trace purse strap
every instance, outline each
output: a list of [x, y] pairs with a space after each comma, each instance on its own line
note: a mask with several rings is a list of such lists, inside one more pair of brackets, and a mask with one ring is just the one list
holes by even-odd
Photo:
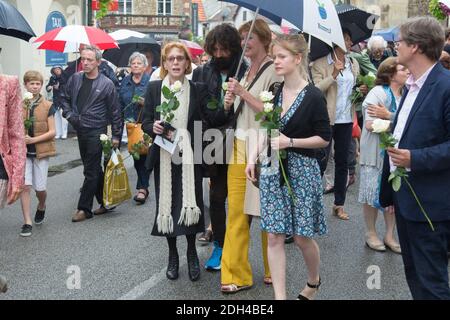
[[[269, 66], [273, 64], [273, 61], [268, 61], [261, 67], [252, 81], [246, 90], [249, 91], [254, 85], [262, 74]], [[231, 122], [232, 126], [232, 128], [236, 129], [237, 119], [238, 117], [242, 111], [244, 104], [245, 100], [241, 100], [233, 116], [233, 118]]]

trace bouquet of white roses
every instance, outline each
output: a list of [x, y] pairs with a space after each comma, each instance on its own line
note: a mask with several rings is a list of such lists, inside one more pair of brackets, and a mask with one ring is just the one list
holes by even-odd
[[365, 84], [368, 88], [368, 92], [369, 91], [375, 86], [376, 77], [373, 73], [369, 72], [366, 76], [359, 75], [356, 82], [357, 86], [352, 93], [350, 97], [350, 100], [352, 104], [358, 103], [362, 103], [364, 99], [364, 95], [361, 92], [359, 87]]
[[34, 119], [34, 117], [30, 117], [31, 106], [33, 97], [33, 94], [29, 92], [26, 92], [23, 97], [24, 108], [26, 109], [26, 117], [24, 121], [24, 126], [27, 132], [32, 127]]
[[[393, 190], [396, 192], [400, 191], [402, 180], [407, 184], [416, 201], [429, 224], [432, 230], [434, 231], [434, 227], [429, 217], [423, 207], [418, 197], [408, 179], [408, 174], [406, 169], [402, 167], [397, 167], [395, 171], [390, 174], [388, 180], [392, 185]], [[375, 119], [372, 124], [373, 133], [378, 133], [380, 138], [380, 147], [385, 150], [390, 147], [395, 147], [397, 141], [390, 132], [390, 120]]]
[[[263, 110], [255, 115], [255, 120], [261, 122], [261, 126], [267, 130], [269, 139], [278, 135], [278, 131], [280, 127], [280, 122], [282, 110], [282, 107], [278, 105], [274, 106], [274, 96], [272, 92], [268, 91], [262, 91], [259, 96], [260, 100], [263, 102], [264, 106]], [[295, 204], [295, 197], [287, 177], [286, 172], [282, 160], [286, 158], [287, 154], [286, 150], [277, 150], [276, 152], [277, 156], [281, 169], [282, 174], [290, 195]]]
[[102, 146], [103, 153], [105, 158], [109, 158], [111, 156], [112, 150], [112, 142], [110, 138], [105, 134], [101, 134], [100, 137], [100, 139]]
[[[215, 110], [220, 107], [219, 106], [223, 107], [219, 101], [214, 97], [208, 102], [207, 107], [207, 108], [211, 110]], [[221, 88], [222, 86], [223, 95], [225, 95], [228, 89], [228, 82], [223, 82]]]

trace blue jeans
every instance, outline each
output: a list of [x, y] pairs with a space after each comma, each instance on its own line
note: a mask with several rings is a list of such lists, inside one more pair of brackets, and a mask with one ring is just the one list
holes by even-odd
[[134, 166], [136, 170], [137, 174], [137, 178], [136, 189], [143, 189], [147, 190], [149, 186], [149, 179], [151, 172], [151, 171], [146, 168], [145, 165], [147, 155], [141, 155], [139, 160], [134, 160]]

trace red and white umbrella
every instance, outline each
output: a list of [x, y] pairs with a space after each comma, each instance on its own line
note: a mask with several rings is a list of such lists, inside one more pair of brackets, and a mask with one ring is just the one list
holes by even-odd
[[185, 45], [188, 49], [189, 50], [192, 57], [194, 57], [203, 54], [204, 50], [200, 45], [194, 42], [182, 39], [178, 40]]
[[36, 43], [40, 43], [38, 49], [43, 49], [52, 50], [60, 52], [77, 52], [80, 44], [90, 45], [94, 45], [103, 50], [114, 48], [118, 48], [117, 42], [112, 37], [102, 30], [97, 28], [87, 26], [75, 25], [70, 25], [63, 27], [54, 29], [44, 34], [32, 42]]

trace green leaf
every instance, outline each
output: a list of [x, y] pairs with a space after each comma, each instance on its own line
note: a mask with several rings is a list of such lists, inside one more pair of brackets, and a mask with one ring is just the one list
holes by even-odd
[[169, 110], [174, 110], [175, 104], [175, 102], [172, 98], [170, 101], [169, 99], [168, 105], [169, 106], [167, 106]]
[[286, 159], [287, 155], [287, 154], [286, 150], [281, 150], [279, 151], [281, 159]]
[[390, 181], [393, 180], [396, 176], [395, 172], [393, 172], [389, 175], [388, 182], [392, 182]]
[[163, 109], [161, 105], [160, 105], [156, 107], [156, 111], [160, 113], [164, 110]]
[[256, 114], [255, 117], [255, 121], [260, 121], [265, 114], [262, 112], [260, 112]]
[[218, 109], [218, 104], [217, 100], [212, 100], [207, 103], [207, 108], [211, 110], [213, 110], [213, 111]]
[[167, 86], [164, 86], [162, 89], [163, 96], [168, 100], [170, 99], [172, 94], [170, 90]]
[[397, 176], [393, 179], [392, 184], [393, 190], [396, 192], [398, 192], [401, 186], [401, 177], [399, 176]]

